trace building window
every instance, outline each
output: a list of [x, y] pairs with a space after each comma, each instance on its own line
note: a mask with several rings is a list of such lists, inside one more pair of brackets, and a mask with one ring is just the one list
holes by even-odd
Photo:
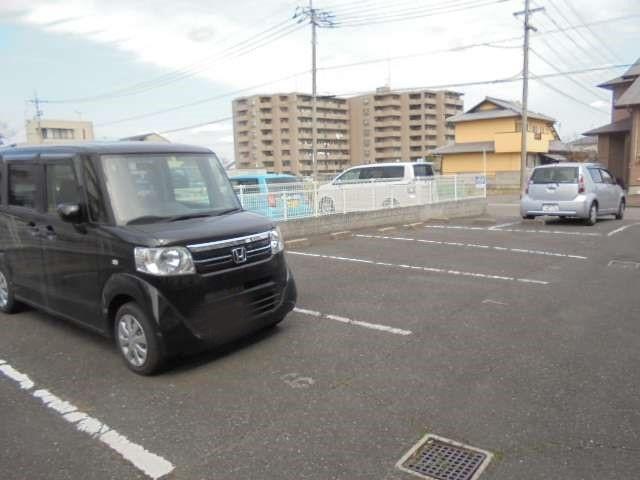
[[41, 128], [41, 135], [43, 139], [74, 139], [74, 129], [54, 128]]

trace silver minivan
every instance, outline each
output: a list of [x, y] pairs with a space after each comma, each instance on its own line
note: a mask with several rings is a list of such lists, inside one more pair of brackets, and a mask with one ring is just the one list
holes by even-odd
[[592, 163], [560, 163], [536, 167], [532, 173], [521, 200], [521, 216], [526, 219], [531, 219], [537, 216], [576, 217], [585, 219], [587, 225], [594, 225], [600, 215], [615, 215], [615, 219], [623, 219], [626, 202], [625, 193], [612, 174], [601, 165]]

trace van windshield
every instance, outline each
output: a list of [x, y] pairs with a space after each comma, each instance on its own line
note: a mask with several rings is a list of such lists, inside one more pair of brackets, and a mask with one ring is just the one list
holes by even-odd
[[107, 189], [117, 225], [185, 220], [191, 218], [217, 215], [240, 209], [238, 200], [221, 165], [214, 154], [128, 154], [124, 155], [101, 155], [101, 163]]
[[578, 183], [578, 167], [552, 167], [550, 168], [539, 168], [535, 170], [531, 178], [532, 183], [537, 184], [560, 183]]

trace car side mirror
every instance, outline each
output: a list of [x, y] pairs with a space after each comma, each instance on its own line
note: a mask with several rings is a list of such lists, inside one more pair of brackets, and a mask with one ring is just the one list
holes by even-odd
[[79, 204], [68, 203], [64, 203], [57, 206], [57, 212], [63, 221], [70, 223], [80, 223], [82, 220], [82, 210]]

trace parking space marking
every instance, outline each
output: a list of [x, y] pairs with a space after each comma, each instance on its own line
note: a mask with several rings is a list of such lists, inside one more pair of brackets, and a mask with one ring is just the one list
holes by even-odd
[[368, 264], [378, 266], [382, 266], [407, 269], [443, 274], [462, 276], [471, 278], [484, 279], [518, 282], [541, 285], [548, 285], [550, 282], [537, 280], [489, 274], [462, 271], [432, 267], [407, 265], [403, 264], [395, 264], [362, 259], [351, 258], [301, 252], [289, 251], [288, 253], [292, 255], [296, 255], [342, 261]]
[[476, 231], [503, 232], [526, 233], [555, 234], [562, 235], [585, 236], [600, 237], [603, 233], [591, 232], [579, 232], [569, 231], [547, 230], [521, 229], [513, 229], [499, 228], [501, 229], [490, 227], [491, 228], [481, 227], [459, 226], [447, 225], [449, 226], [439, 225], [425, 225], [424, 228], [441, 229], [469, 230]]
[[376, 324], [357, 320], [353, 320], [345, 317], [328, 314], [323, 314], [320, 312], [296, 307], [293, 311], [301, 314], [320, 318], [324, 318], [352, 325], [366, 328], [404, 336], [413, 334], [413, 331], [388, 326], [380, 324]]
[[538, 255], [569, 258], [583, 260], [587, 260], [588, 258], [583, 256], [535, 250], [502, 247], [478, 244], [455, 242], [438, 241], [432, 240], [418, 239], [403, 237], [396, 237], [373, 235], [357, 234], [355, 237], [374, 239], [392, 240], [401, 241], [409, 241], [419, 243], [451, 246], [489, 250], [502, 251], [525, 254]]
[[505, 223], [501, 224], [490, 227], [489, 226], [489, 230], [495, 230], [515, 225], [520, 224], [520, 221], [515, 221], [517, 222], [513, 222]]
[[612, 236], [616, 234], [620, 233], [625, 230], [631, 227], [635, 226], [640, 225], [640, 221], [639, 223], [634, 223], [627, 225], [623, 226], [608, 233], [607, 236]]
[[76, 429], [105, 444], [118, 453], [125, 459], [152, 479], [159, 479], [174, 471], [174, 465], [165, 459], [144, 449], [141, 445], [132, 442], [122, 435], [99, 420], [80, 411], [72, 404], [56, 396], [46, 389], [35, 389], [35, 383], [26, 375], [15, 369], [3, 359], [0, 364], [0, 372], [6, 377], [17, 383], [22, 390], [31, 391], [31, 395], [41, 401], [45, 406], [58, 414], [69, 423], [74, 424]]

